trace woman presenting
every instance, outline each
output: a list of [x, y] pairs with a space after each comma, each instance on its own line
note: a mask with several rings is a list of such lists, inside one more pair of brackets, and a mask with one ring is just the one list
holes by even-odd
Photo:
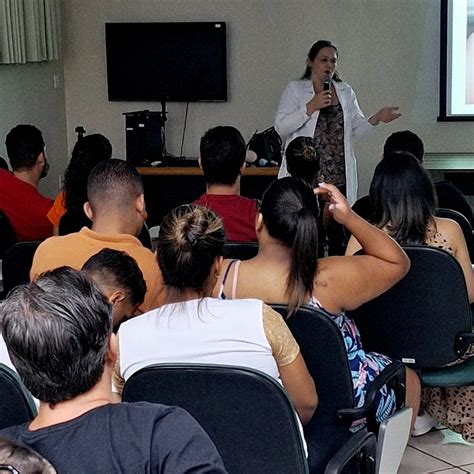
[[[381, 122], [388, 123], [396, 119], [400, 116], [398, 107], [384, 107], [367, 120], [360, 109], [354, 92], [350, 85], [341, 81], [336, 71], [338, 55], [337, 48], [329, 41], [321, 40], [314, 43], [308, 54], [306, 70], [301, 80], [293, 81], [288, 84], [281, 97], [275, 120], [275, 128], [282, 137], [286, 137], [286, 145], [297, 136], [314, 136], [320, 152], [320, 173], [319, 180], [336, 185], [346, 196], [351, 205], [357, 198], [357, 177], [356, 160], [352, 145], [352, 138], [368, 133]], [[279, 173], [279, 177], [287, 176], [286, 161], [284, 157]]]

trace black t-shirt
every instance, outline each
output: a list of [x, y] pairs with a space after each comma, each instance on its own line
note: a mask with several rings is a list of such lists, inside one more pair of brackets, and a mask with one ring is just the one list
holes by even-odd
[[111, 404], [96, 408], [70, 421], [33, 431], [28, 431], [28, 424], [7, 428], [0, 431], [0, 436], [5, 437], [31, 447], [47, 459], [60, 474], [91, 473], [155, 473], [166, 474], [195, 473], [218, 474], [226, 472], [222, 461], [212, 441], [196, 421], [182, 408], [140, 402]]

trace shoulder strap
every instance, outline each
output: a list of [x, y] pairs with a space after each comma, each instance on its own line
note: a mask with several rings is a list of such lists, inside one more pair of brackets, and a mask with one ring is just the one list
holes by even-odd
[[235, 264], [235, 270], [234, 268], [232, 287], [232, 291], [231, 295], [232, 299], [235, 299], [236, 297], [237, 282], [239, 269], [241, 261], [239, 260], [234, 260]]
[[224, 291], [225, 286], [229, 272], [234, 263], [237, 262], [237, 259], [234, 259], [230, 261], [226, 270], [220, 287], [219, 296], [220, 299], [226, 299]]

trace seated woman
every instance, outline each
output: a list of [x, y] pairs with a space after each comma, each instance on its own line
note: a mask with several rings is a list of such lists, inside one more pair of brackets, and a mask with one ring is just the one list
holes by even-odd
[[[458, 260], [464, 274], [469, 301], [474, 302], [474, 277], [467, 247], [461, 228], [457, 223], [450, 219], [436, 217], [434, 213], [436, 208], [436, 194], [431, 180], [414, 156], [409, 153], [394, 153], [385, 157], [376, 167], [369, 194], [374, 211], [375, 224], [402, 245], [428, 245], [446, 250]], [[456, 388], [423, 388], [423, 404], [426, 412], [450, 428], [462, 434], [464, 438], [472, 442], [474, 441], [474, 411], [472, 403], [474, 395], [474, 386]], [[416, 434], [423, 434], [437, 423], [425, 416], [417, 420]], [[347, 254], [353, 254], [361, 248], [356, 235], [349, 240]], [[474, 347], [470, 347], [458, 363], [474, 355]]]
[[[395, 152], [385, 157], [376, 167], [370, 188], [369, 197], [373, 206], [374, 218], [374, 224], [393, 238], [401, 245], [426, 245], [440, 248], [449, 252], [457, 259], [461, 266], [465, 277], [469, 301], [474, 302], [474, 277], [467, 247], [461, 228], [455, 221], [445, 218], [435, 217], [435, 211], [437, 206], [436, 195], [433, 184], [427, 173], [411, 153], [403, 152]], [[351, 255], [358, 251], [361, 247], [354, 235], [349, 241], [345, 255]]]
[[311, 186], [315, 186], [317, 182], [317, 178], [320, 168], [320, 155], [314, 138], [301, 136], [294, 139], [289, 143], [285, 153], [288, 173], [293, 177], [302, 179], [308, 182]]
[[[388, 357], [364, 351], [358, 331], [353, 321], [345, 316], [344, 311], [355, 308], [385, 291], [401, 279], [408, 271], [410, 263], [400, 246], [382, 232], [369, 224], [353, 212], [344, 197], [335, 186], [322, 183], [315, 193], [326, 197], [329, 209], [337, 221], [347, 227], [362, 243], [366, 255], [350, 257], [329, 257], [318, 260], [317, 201], [312, 189], [303, 181], [292, 178], [283, 178], [272, 183], [264, 194], [256, 225], [259, 244], [258, 256], [246, 261], [223, 261], [223, 271], [227, 278], [220, 278], [216, 287], [219, 293], [223, 290], [226, 298], [259, 298], [268, 303], [285, 303], [292, 312], [305, 303], [329, 312], [343, 334], [353, 379], [355, 402], [357, 407], [363, 405], [367, 386], [391, 361]], [[413, 371], [407, 369], [407, 382], [406, 403], [417, 413], [420, 394], [419, 380]], [[394, 395], [385, 388], [378, 395], [377, 419], [381, 420], [388, 416], [394, 408]]]
[[78, 139], [74, 147], [71, 155], [71, 159], [64, 175], [64, 186], [62, 191], [57, 195], [53, 206], [47, 215], [48, 218], [53, 225], [55, 235], [63, 235], [78, 231], [84, 226], [90, 227], [91, 223], [83, 211], [83, 206], [87, 199], [87, 182], [89, 175], [92, 170], [99, 162], [110, 159], [112, 154], [112, 147], [108, 139], [104, 136], [100, 134], [91, 134]]
[[126, 380], [135, 372], [150, 364], [177, 362], [219, 364], [250, 367], [266, 373], [282, 383], [291, 399], [302, 423], [309, 422], [318, 403], [314, 382], [308, 372], [298, 346], [280, 315], [258, 300], [229, 301], [212, 298], [212, 292], [222, 266], [222, 253], [225, 237], [222, 221], [211, 211], [200, 206], [184, 205], [175, 209], [164, 218], [160, 230], [158, 246], [158, 262], [162, 272], [166, 291], [165, 304], [159, 308], [123, 323], [118, 332], [120, 352], [118, 369], [121, 377]]

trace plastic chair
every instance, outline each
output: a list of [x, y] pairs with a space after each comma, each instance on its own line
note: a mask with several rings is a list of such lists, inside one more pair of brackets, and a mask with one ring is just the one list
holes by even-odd
[[474, 342], [471, 309], [468, 300], [464, 276], [457, 260], [443, 250], [425, 246], [409, 246], [404, 249], [410, 258], [411, 266], [409, 273], [396, 285], [380, 296], [350, 313], [350, 317], [355, 319], [366, 347], [370, 350], [378, 351], [421, 370], [421, 385], [443, 387], [469, 385], [474, 385], [474, 358], [458, 365], [447, 367], [442, 367], [456, 360], [465, 353], [470, 344]]
[[16, 373], [3, 364], [0, 364], [0, 429], [28, 422], [35, 416], [37, 412], [32, 397], [23, 385]]
[[473, 230], [471, 225], [468, 219], [464, 215], [459, 212], [455, 210], [443, 208], [438, 208], [436, 211], [436, 216], [444, 218], [448, 218], [453, 220], [459, 224], [463, 233], [468, 249], [471, 262], [474, 262], [474, 245]]
[[[350, 369], [342, 333], [332, 319], [322, 310], [303, 306], [286, 321], [299, 346], [309, 371], [316, 383], [319, 401], [318, 407], [312, 419], [304, 428], [305, 436], [308, 446], [308, 459], [311, 472], [321, 472], [322, 467], [328, 464], [342, 446], [358, 443], [350, 429], [352, 422], [366, 418], [369, 431], [375, 433], [379, 430], [375, 418], [375, 399], [377, 392], [387, 383], [394, 389], [397, 396], [397, 408], [403, 408], [405, 397], [405, 367], [396, 361], [382, 371], [379, 377], [372, 383], [367, 392], [364, 407], [354, 408], [354, 392]], [[359, 466], [365, 472], [373, 472], [375, 465], [375, 453], [366, 453], [360, 445]], [[287, 305], [271, 304], [285, 318], [287, 314]], [[357, 446], [353, 451], [357, 452]]]
[[18, 242], [9, 247], [4, 257], [2, 264], [4, 295], [7, 295], [10, 290], [19, 285], [27, 283], [29, 280], [29, 275], [35, 251], [41, 242], [37, 241], [33, 241], [31, 242]]
[[245, 260], [251, 259], [257, 255], [259, 246], [258, 247], [258, 242], [245, 242], [231, 241], [227, 241], [224, 246], [223, 253], [224, 258], [232, 259]]
[[180, 406], [188, 411], [200, 424], [214, 442], [229, 473], [261, 474], [288, 473], [308, 473], [308, 468], [295, 413], [291, 403], [280, 384], [268, 375], [249, 368], [218, 365], [172, 364], [158, 364], [143, 369], [132, 375], [125, 385], [123, 393], [123, 401], [129, 402], [144, 401]]

